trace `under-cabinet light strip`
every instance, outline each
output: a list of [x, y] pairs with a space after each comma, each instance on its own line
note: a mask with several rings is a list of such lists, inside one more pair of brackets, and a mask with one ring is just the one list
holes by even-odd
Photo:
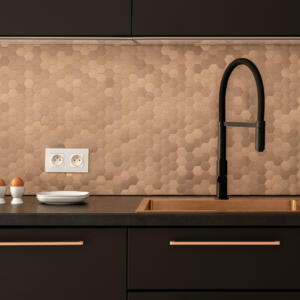
[[178, 36], [140, 36], [128, 37], [118, 36], [114, 37], [96, 36], [86, 36], [88, 37], [80, 36], [76, 36], [72, 37], [66, 36], [65, 37], [61, 36], [0, 36], [0, 40], [130, 40], [134, 41], [143, 40], [180, 40], [184, 41], [193, 40], [197, 41], [198, 40], [241, 40], [267, 40], [271, 41], [282, 40], [300, 40], [300, 36], [286, 36], [282, 37], [278, 36], [271, 37], [267, 36], [253, 36], [249, 37], [243, 36], [236, 37], [226, 36], [222, 37], [196, 36], [184, 36], [186, 37]]

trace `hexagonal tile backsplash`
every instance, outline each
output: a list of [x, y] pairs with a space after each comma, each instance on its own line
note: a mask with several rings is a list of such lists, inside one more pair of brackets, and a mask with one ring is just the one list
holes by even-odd
[[[27, 195], [43, 190], [81, 189], [97, 194], [215, 194], [218, 109], [218, 93], [221, 77], [227, 64], [237, 57], [246, 57], [254, 61], [260, 70], [264, 81], [266, 98], [266, 150], [262, 154], [254, 151], [254, 130], [246, 128], [228, 128], [229, 194], [300, 194], [300, 45], [154, 45], [140, 46], [68, 45], [10, 45], [0, 47], [0, 176], [8, 181], [17, 175], [25, 179]], [[244, 67], [240, 67], [232, 74], [227, 95], [227, 121], [254, 121], [256, 117], [256, 89], [251, 73]], [[44, 172], [44, 151], [45, 147], [81, 147], [90, 149], [90, 171], [86, 174], [50, 174]]]

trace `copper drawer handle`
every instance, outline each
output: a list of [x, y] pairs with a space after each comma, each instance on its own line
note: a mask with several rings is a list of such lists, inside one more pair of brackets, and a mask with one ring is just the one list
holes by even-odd
[[170, 241], [169, 245], [174, 246], [278, 246], [280, 245], [280, 241]]
[[0, 247], [11, 246], [82, 246], [84, 245], [84, 241], [64, 241], [62, 242], [0, 242]]

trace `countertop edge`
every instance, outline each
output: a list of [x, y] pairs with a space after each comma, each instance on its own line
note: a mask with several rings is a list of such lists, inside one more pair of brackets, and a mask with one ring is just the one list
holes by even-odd
[[300, 226], [300, 213], [230, 213], [222, 214], [218, 213], [214, 214], [148, 214], [124, 213], [84, 214], [77, 213], [73, 214], [66, 214], [62, 213], [58, 214], [37, 214], [26, 213], [22, 214], [1, 214], [0, 219], [0, 227], [11, 226], [26, 226], [30, 227], [43, 226], [49, 226], [53, 227], [57, 226], [76, 227], [166, 227], [254, 227], [296, 227]]

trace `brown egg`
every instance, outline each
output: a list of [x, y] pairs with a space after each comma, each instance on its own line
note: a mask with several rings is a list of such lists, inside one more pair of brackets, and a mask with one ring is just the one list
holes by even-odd
[[24, 182], [20, 177], [16, 177], [14, 178], [13, 178], [11, 182], [11, 186], [24, 186]]
[[0, 186], [6, 186], [6, 184], [4, 180], [0, 178]]

